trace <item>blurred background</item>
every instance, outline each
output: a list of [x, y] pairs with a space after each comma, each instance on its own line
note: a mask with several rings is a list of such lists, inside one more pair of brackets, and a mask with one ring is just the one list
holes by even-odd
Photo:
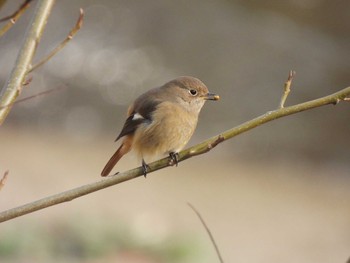
[[[128, 104], [141, 93], [181, 75], [190, 75], [200, 78], [213, 92], [221, 95], [221, 101], [205, 105], [195, 134], [189, 144], [190, 146], [277, 107], [290, 69], [297, 72], [286, 105], [291, 105], [330, 94], [350, 85], [350, 1], [303, 0], [269, 1], [235, 0], [151, 1], [59, 0], [54, 7], [34, 61], [38, 61], [64, 39], [75, 23], [81, 6], [85, 12], [84, 25], [73, 40], [58, 54], [42, 67], [31, 74], [33, 81], [23, 89], [22, 98], [53, 88], [66, 87], [60, 91], [15, 105], [0, 130], [0, 174], [9, 169], [8, 181], [0, 193], [0, 209], [5, 210], [100, 179], [100, 171], [119, 145], [113, 142], [123, 125]], [[211, 230], [226, 262], [345, 262], [350, 256], [350, 104], [342, 103], [336, 106], [327, 106], [280, 119], [257, 128], [222, 144], [209, 153], [183, 162], [176, 168], [169, 168], [89, 195], [78, 199], [0, 224], [0, 262], [131, 262], [135, 263], [166, 262], [219, 262], [202, 224], [186, 204], [191, 202], [201, 213]], [[14, 63], [37, 1], [33, 1], [29, 9], [10, 31], [0, 39], [0, 82], [5, 85]], [[119, 163], [114, 171], [124, 171], [140, 165], [130, 154]], [[0, 18], [13, 13], [23, 1], [8, 1], [0, 11]]]

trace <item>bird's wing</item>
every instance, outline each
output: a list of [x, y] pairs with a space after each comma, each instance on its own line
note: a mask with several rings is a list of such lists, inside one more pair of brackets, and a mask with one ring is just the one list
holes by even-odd
[[122, 137], [129, 134], [133, 134], [139, 125], [143, 123], [151, 123], [152, 121], [152, 114], [161, 101], [157, 100], [151, 100], [147, 98], [143, 97], [142, 99], [140, 98], [129, 108], [128, 112], [128, 116], [120, 133], [115, 141], [119, 140]]

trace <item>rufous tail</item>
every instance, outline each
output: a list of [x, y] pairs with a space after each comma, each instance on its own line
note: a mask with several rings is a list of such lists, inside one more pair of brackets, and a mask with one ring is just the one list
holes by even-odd
[[131, 149], [131, 138], [125, 138], [123, 142], [116, 152], [113, 155], [107, 163], [101, 173], [101, 177], [102, 175], [103, 177], [108, 175], [117, 163], [122, 157], [124, 155], [130, 151]]

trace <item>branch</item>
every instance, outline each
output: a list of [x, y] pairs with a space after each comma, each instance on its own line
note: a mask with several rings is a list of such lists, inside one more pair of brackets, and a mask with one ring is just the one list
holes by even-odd
[[5, 26], [0, 29], [0, 37], [6, 33], [16, 22], [25, 11], [30, 5], [30, 2], [33, 0], [27, 0], [11, 15], [0, 19], [0, 22], [4, 22], [5, 21], [10, 20]]
[[201, 215], [198, 211], [192, 204], [188, 203], [189, 206], [196, 214], [205, 228], [206, 232], [207, 232], [214, 247], [216, 251], [218, 257], [221, 263], [224, 263], [220, 252], [213, 236], [209, 228], [205, 222]]
[[54, 49], [45, 57], [32, 67], [30, 69], [28, 73], [33, 71], [45, 63], [61, 50], [70, 40], [72, 40], [75, 35], [80, 29], [82, 25], [83, 21], [84, 13], [82, 8], [80, 8], [80, 14], [78, 19], [74, 27], [69, 33], [67, 37]]
[[0, 19], [0, 22], [3, 22], [7, 20], [16, 20], [14, 19], [18, 17], [18, 14], [23, 13], [23, 9], [26, 9], [29, 5], [32, 0], [25, 0], [19, 8], [12, 14], [8, 16], [4, 17]]
[[[13, 70], [12, 71], [6, 86], [3, 87], [0, 94], [0, 126], [6, 118], [12, 107], [11, 106], [20, 93], [22, 85], [24, 81], [29, 68], [33, 57], [35, 53], [43, 31], [45, 26], [51, 10], [55, 1], [53, 0], [38, 0], [37, 7], [29, 28], [26, 34], [24, 42], [21, 48], [19, 53]], [[1, 108], [6, 105], [11, 105], [4, 108]]]
[[[270, 121], [286, 116], [311, 109], [330, 104], [336, 105], [350, 95], [350, 87], [347, 88], [327, 96], [321, 98], [268, 112], [252, 120], [246, 122], [222, 133], [206, 140], [201, 143], [180, 152], [178, 160], [180, 162], [197, 155], [205, 153], [209, 151], [222, 142]], [[0, 213], [0, 223], [17, 217], [61, 203], [66, 202], [102, 189], [130, 180], [143, 175], [143, 170], [141, 166], [122, 173], [118, 173], [118, 175], [110, 176], [105, 179], [62, 192], [30, 203], [4, 211]], [[171, 158], [167, 157], [148, 164], [149, 166], [148, 174], [171, 165]]]
[[51, 93], [62, 90], [63, 89], [68, 88], [65, 86], [59, 86], [54, 88], [41, 92], [38, 93], [21, 99], [19, 99], [15, 101], [11, 104], [9, 105], [5, 105], [1, 107], [0, 108], [0, 109], [11, 106], [14, 104], [22, 103], [22, 102], [36, 98], [41, 96], [45, 96], [50, 94]]

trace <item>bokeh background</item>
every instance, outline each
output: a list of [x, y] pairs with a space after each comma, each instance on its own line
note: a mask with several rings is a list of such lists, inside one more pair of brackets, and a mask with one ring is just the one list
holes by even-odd
[[[206, 83], [210, 90], [221, 95], [221, 101], [206, 104], [201, 114], [199, 124], [190, 146], [277, 107], [288, 72], [292, 69], [297, 72], [287, 106], [326, 95], [350, 85], [350, 1], [296, 0], [274, 1], [233, 0], [153, 1], [61, 0], [56, 3], [34, 60], [41, 58], [65, 38], [77, 19], [80, 6], [85, 10], [84, 25], [73, 40], [57, 55], [41, 68], [32, 73], [33, 80], [21, 93], [22, 98], [53, 88], [62, 87], [66, 89], [15, 105], [0, 131], [0, 174], [9, 169], [9, 179], [0, 193], [0, 209], [4, 210], [100, 179], [100, 171], [119, 144], [114, 141], [123, 123], [127, 106], [138, 94], [181, 75], [196, 76]], [[334, 106], [327, 106], [284, 118], [262, 126], [222, 144], [209, 153], [183, 162], [176, 168], [169, 168], [89, 195], [81, 198], [0, 224], [0, 262], [131, 262], [135, 263], [166, 262], [218, 262], [212, 245], [202, 225], [186, 203], [191, 202], [201, 213], [211, 230], [226, 262], [345, 262], [350, 256], [350, 106], [348, 102]], [[35, 0], [31, 7], [10, 31], [0, 39], [0, 82], [5, 86], [35, 7]], [[115, 171], [125, 171], [140, 164], [130, 154], [122, 160]], [[13, 12], [23, 1], [9, 1], [0, 11], [2, 17]]]

